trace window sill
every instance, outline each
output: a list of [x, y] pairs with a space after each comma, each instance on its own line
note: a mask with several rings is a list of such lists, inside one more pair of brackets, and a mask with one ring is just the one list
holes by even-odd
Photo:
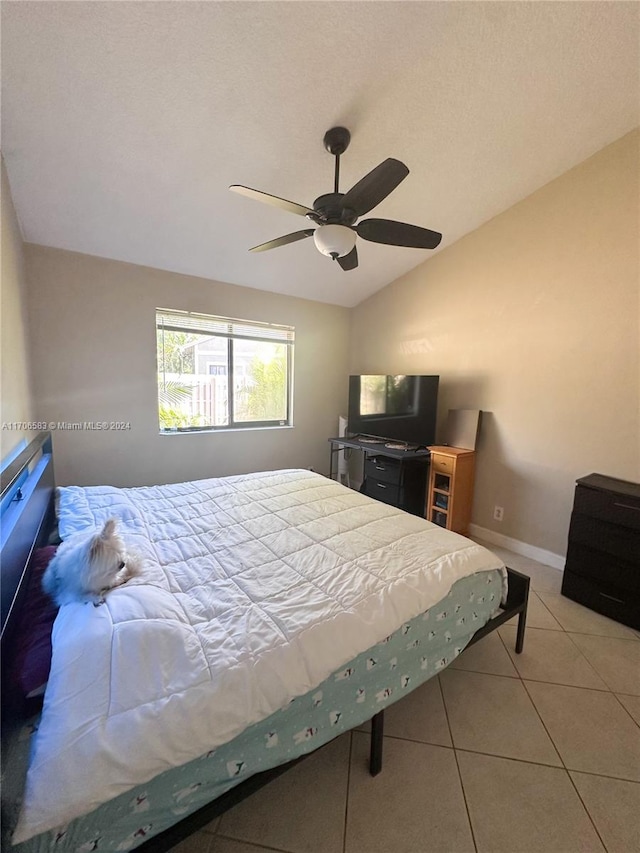
[[226, 428], [222, 427], [209, 429], [205, 428], [189, 430], [159, 431], [159, 436], [185, 436], [207, 434], [205, 435], [220, 434], [238, 434], [259, 431], [286, 430], [294, 429], [294, 425], [276, 425], [272, 426], [266, 426]]

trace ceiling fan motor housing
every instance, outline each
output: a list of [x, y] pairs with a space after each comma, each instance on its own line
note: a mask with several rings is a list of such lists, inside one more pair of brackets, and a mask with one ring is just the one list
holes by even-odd
[[357, 216], [354, 211], [342, 206], [341, 201], [344, 196], [343, 193], [334, 192], [319, 196], [313, 203], [313, 208], [318, 217], [316, 221], [321, 220], [323, 223], [345, 225], [349, 226], [355, 223]]

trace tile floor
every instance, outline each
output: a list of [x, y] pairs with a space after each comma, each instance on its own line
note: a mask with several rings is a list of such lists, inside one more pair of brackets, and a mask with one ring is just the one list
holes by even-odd
[[372, 779], [367, 772], [368, 736], [364, 730], [345, 734], [174, 849], [174, 853], [418, 853], [591, 853], [638, 853], [640, 849], [640, 634], [560, 596], [561, 572], [490, 545], [512, 567], [531, 575], [532, 587], [524, 652], [514, 653], [515, 627], [509, 623], [464, 652], [449, 668], [386, 711], [383, 773]]

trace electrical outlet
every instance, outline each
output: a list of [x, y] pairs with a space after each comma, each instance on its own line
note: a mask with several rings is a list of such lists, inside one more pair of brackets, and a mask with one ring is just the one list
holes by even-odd
[[493, 517], [495, 521], [502, 522], [503, 520], [504, 512], [504, 508], [500, 506], [496, 505], [494, 508], [494, 512]]

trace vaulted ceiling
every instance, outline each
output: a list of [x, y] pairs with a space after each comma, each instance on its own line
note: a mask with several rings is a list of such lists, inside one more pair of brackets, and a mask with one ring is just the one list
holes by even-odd
[[322, 147], [325, 130], [344, 124], [353, 138], [341, 161], [340, 188], [343, 192], [388, 156], [407, 164], [410, 175], [370, 215], [417, 224], [444, 233], [439, 251], [640, 124], [640, 4], [622, 2], [240, 2], [2, 2], [2, 147], [16, 208], [26, 241], [352, 307], [434, 253], [383, 245], [358, 239], [359, 267], [348, 273], [317, 251], [311, 238], [263, 253], [249, 254], [249, 247], [308, 226], [305, 219], [228, 192], [229, 184], [242, 184], [307, 205], [333, 189], [333, 159]]

